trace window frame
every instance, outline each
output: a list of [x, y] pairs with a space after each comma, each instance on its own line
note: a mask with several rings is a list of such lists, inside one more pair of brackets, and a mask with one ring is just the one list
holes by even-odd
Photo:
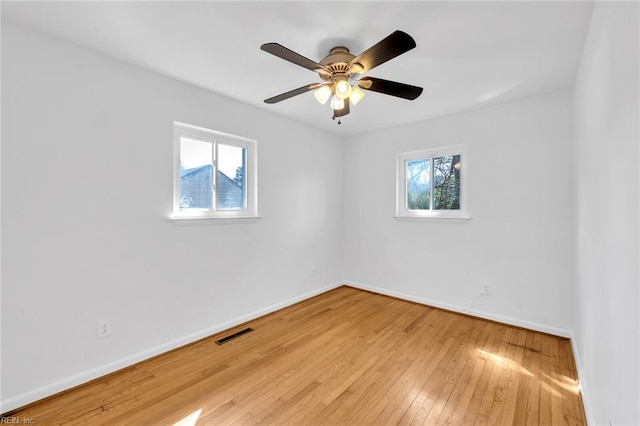
[[[257, 141], [252, 139], [242, 137], [179, 122], [174, 122], [173, 145], [174, 152], [173, 171], [173, 210], [170, 219], [226, 219], [252, 219], [259, 218], [257, 207]], [[213, 186], [212, 201], [213, 205], [211, 209], [203, 208], [192, 208], [188, 209], [180, 207], [180, 143], [182, 137], [185, 137], [212, 144]], [[246, 149], [245, 160], [244, 180], [245, 186], [246, 208], [238, 209], [218, 210], [216, 204], [217, 200], [215, 189], [217, 185], [218, 155], [218, 148], [219, 144]]]
[[[404, 219], [431, 220], [445, 220], [464, 221], [469, 220], [467, 196], [468, 168], [468, 158], [466, 146], [462, 145], [456, 145], [447, 147], [431, 148], [401, 153], [397, 153], [396, 168], [396, 218]], [[456, 210], [410, 210], [408, 207], [407, 162], [412, 160], [429, 159], [430, 161], [431, 174], [430, 179], [433, 175], [433, 159], [439, 157], [452, 156], [455, 155], [460, 155], [461, 170], [464, 172], [460, 174], [460, 193], [459, 197], [460, 209]], [[433, 188], [433, 183], [431, 180], [429, 188]]]

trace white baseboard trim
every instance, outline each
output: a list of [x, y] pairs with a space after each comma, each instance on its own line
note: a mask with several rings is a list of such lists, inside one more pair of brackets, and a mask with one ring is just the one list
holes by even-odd
[[590, 406], [588, 402], [588, 392], [585, 385], [584, 381], [581, 379], [585, 377], [580, 356], [580, 353], [577, 346], [577, 341], [574, 334], [570, 339], [575, 362], [576, 366], [576, 370], [578, 381], [579, 382], [586, 420], [587, 425], [592, 424], [592, 425], [596, 424], [589, 408]]
[[572, 332], [568, 330], [515, 318], [500, 315], [482, 311], [474, 310], [465, 307], [416, 296], [377, 287], [374, 287], [359, 283], [350, 281], [344, 281], [345, 285], [356, 288], [401, 299], [426, 305], [450, 311], [469, 315], [498, 322], [541, 332], [561, 337], [572, 338]]
[[0, 413], [5, 413], [53, 395], [135, 364], [161, 354], [188, 344], [265, 315], [344, 285], [342, 281], [315, 290], [228, 321], [224, 322], [146, 350], [98, 367], [16, 396], [0, 402]]
[[[110, 363], [16, 396], [0, 402], [0, 413], [5, 413], [47, 397], [82, 384], [177, 348], [286, 307], [334, 289], [343, 285], [422, 304], [451, 311], [470, 315], [507, 324], [570, 338], [575, 359], [578, 378], [584, 377], [579, 353], [573, 333], [567, 330], [480, 311], [471, 310], [467, 308], [377, 287], [368, 286], [363, 284], [345, 280], [341, 282], [335, 283], [242, 316], [157, 346]], [[580, 380], [585, 413], [588, 424], [594, 424], [588, 407], [586, 390]]]

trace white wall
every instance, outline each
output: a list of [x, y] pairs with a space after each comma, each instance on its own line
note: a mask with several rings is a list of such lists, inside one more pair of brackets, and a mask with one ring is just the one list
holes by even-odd
[[[572, 236], [571, 197], [571, 92], [565, 91], [548, 95], [450, 116], [350, 139], [345, 148], [345, 276], [360, 286], [458, 310], [474, 309], [484, 316], [564, 335], [571, 329]], [[465, 224], [398, 221], [394, 219], [396, 154], [420, 149], [465, 144], [468, 150], [469, 212], [472, 218]], [[478, 298], [474, 308], [471, 301], [479, 295], [481, 283], [491, 283], [494, 294]]]
[[[76, 47], [5, 25], [2, 29], [2, 356], [2, 412], [121, 366], [327, 288], [345, 277], [356, 285], [404, 297], [564, 335], [574, 330], [588, 415], [596, 424], [640, 423], [638, 280], [639, 210], [637, 44], [637, 5], [597, 4], [575, 92], [560, 92], [428, 121], [343, 141], [268, 113]], [[172, 121], [182, 121], [258, 140], [260, 222], [240, 225], [176, 226], [166, 219], [171, 207]], [[471, 220], [464, 224], [411, 222], [393, 220], [395, 201], [395, 156], [398, 152], [458, 144], [468, 145]], [[114, 336], [96, 340], [96, 321], [107, 318], [113, 320]], [[481, 282], [493, 285], [493, 295], [477, 298]], [[309, 267], [316, 266], [317, 278], [309, 278]]]
[[576, 258], [576, 341], [584, 397], [593, 424], [640, 424], [640, 376], [639, 275], [638, 271], [639, 255], [638, 158], [639, 131], [638, 84], [638, 3], [596, 3], [577, 79], [575, 91], [575, 142]]
[[[3, 361], [3, 412], [158, 352], [324, 289], [342, 280], [342, 175], [342, 144], [337, 138], [268, 113], [97, 54], [4, 24], [2, 30], [2, 145]], [[166, 219], [172, 207], [172, 122], [176, 120], [258, 140], [260, 221], [250, 224], [195, 226], [178, 226]], [[113, 337], [96, 340], [97, 320], [112, 319]], [[310, 266], [316, 267], [316, 278], [310, 278]]]

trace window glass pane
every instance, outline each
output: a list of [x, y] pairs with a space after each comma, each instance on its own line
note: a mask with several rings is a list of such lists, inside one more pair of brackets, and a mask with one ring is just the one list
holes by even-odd
[[453, 156], [439, 157], [433, 158], [433, 174], [434, 188], [433, 192], [434, 202], [434, 210], [460, 210], [460, 174], [461, 170], [460, 155]]
[[234, 210], [246, 208], [246, 149], [239, 147], [221, 144], [218, 144], [218, 153], [217, 192], [216, 196], [217, 208], [220, 210]]
[[180, 137], [180, 209], [199, 208], [212, 209], [212, 179], [213, 175], [212, 154], [212, 143], [201, 141], [184, 137]]
[[430, 210], [430, 159], [420, 159], [406, 162], [407, 190], [407, 208], [410, 210]]

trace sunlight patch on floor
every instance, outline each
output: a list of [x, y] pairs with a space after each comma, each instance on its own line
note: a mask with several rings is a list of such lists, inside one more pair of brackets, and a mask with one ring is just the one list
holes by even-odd
[[553, 374], [553, 377], [545, 373], [541, 374], [552, 383], [561, 388], [576, 395], [580, 394], [581, 389], [579, 381], [568, 377], [563, 375]]
[[175, 425], [172, 426], [194, 426], [196, 425], [202, 411], [202, 409], [200, 409], [195, 411], [181, 420], [173, 424]]
[[521, 374], [529, 376], [534, 376], [531, 372], [516, 362], [510, 359], [504, 357], [478, 348], [477, 351], [482, 355], [480, 356], [490, 360], [496, 364], [502, 367], [507, 367]]
[[549, 383], [544, 381], [540, 381], [540, 385], [542, 389], [546, 391], [554, 397], [561, 398], [565, 399], [565, 396], [563, 395], [550, 384]]

